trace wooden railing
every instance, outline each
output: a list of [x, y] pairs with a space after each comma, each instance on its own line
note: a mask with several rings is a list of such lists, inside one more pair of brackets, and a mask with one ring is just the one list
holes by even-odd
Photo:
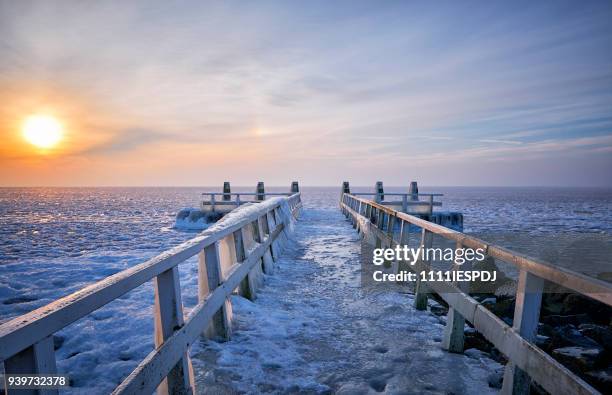
[[[150, 393], [154, 392], [178, 394], [194, 392], [193, 382], [188, 353], [189, 346], [202, 334], [227, 338], [230, 334], [229, 297], [237, 288], [242, 295], [254, 299], [263, 272], [271, 272], [280, 252], [279, 245], [287, 230], [281, 211], [286, 202], [293, 216], [297, 217], [301, 204], [300, 192], [287, 197], [278, 197], [235, 211], [196, 237], [143, 263], [118, 273], [27, 314], [15, 318], [0, 326], [0, 359], [4, 364], [6, 374], [51, 374], [57, 372], [53, 343], [53, 334], [148, 281], [154, 280], [155, 298], [155, 348], [115, 390], [116, 394]], [[178, 265], [197, 254], [199, 258], [199, 304], [184, 318], [178, 270]], [[56, 389], [45, 393], [57, 393]]]
[[[427, 309], [427, 294], [434, 291], [449, 304], [443, 347], [452, 352], [463, 352], [464, 336], [464, 324], [466, 320], [509, 359], [504, 376], [502, 392], [508, 394], [528, 394], [530, 378], [552, 394], [595, 394], [599, 392], [559, 363], [533, 343], [537, 332], [542, 296], [545, 281], [553, 283], [608, 305], [612, 305], [612, 286], [608, 283], [546, 262], [540, 261], [453, 230], [395, 210], [375, 202], [361, 198], [349, 193], [342, 193], [340, 203], [341, 210], [361, 233], [370, 232], [375, 235], [377, 244], [387, 248], [407, 244], [410, 225], [421, 228], [420, 245], [424, 248], [431, 248], [434, 234], [455, 242], [457, 247], [482, 248], [489, 257], [510, 263], [519, 270], [513, 326], [509, 326], [469, 295], [465, 288], [446, 282], [416, 282], [415, 307], [421, 310]], [[429, 261], [419, 261], [412, 267], [418, 272], [429, 270]], [[460, 270], [455, 266], [452, 270]]]

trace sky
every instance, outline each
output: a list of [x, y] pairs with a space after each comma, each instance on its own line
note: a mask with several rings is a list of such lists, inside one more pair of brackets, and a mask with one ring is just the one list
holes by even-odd
[[[612, 186], [612, 1], [535, 2], [317, 1], [174, 1], [0, 1], [0, 186], [182, 186], [219, 185], [227, 179], [234, 185], [254, 185], [261, 180], [268, 185], [288, 185], [294, 179], [304, 185], [339, 186], [344, 179], [355, 185], [373, 185], [377, 179], [398, 187], [416, 179], [421, 185], [508, 186]], [[41, 151], [23, 138], [23, 121], [33, 114], [51, 115], [61, 123], [64, 136], [57, 146]]]

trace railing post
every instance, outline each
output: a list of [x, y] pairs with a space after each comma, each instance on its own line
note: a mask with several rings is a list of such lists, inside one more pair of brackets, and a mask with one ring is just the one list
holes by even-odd
[[[155, 291], [155, 346], [158, 348], [179, 329], [184, 325], [183, 308], [181, 299], [178, 267], [175, 266], [170, 269], [156, 276], [154, 283]], [[157, 388], [157, 393], [164, 394], [188, 394], [193, 393], [192, 382], [192, 378], [189, 357], [186, 349], [183, 356]]]
[[[237, 263], [242, 264], [247, 256], [247, 249], [245, 243], [243, 231], [244, 227], [232, 233], [234, 234], [234, 244], [235, 252]], [[256, 296], [255, 283], [251, 273], [249, 273], [241, 282], [239, 289], [240, 291], [240, 295], [250, 300], [255, 300]]]
[[[54, 351], [53, 336], [49, 336], [44, 339], [36, 343], [4, 361], [5, 374], [53, 374], [57, 373], [56, 362]], [[46, 394], [44, 395], [58, 394], [58, 390], [40, 390], [38, 391], [33, 389], [29, 390], [18, 390], [18, 394]], [[5, 389], [7, 384], [5, 379]]]
[[[524, 270], [520, 270], [515, 301], [515, 307], [513, 327], [526, 341], [533, 342], [537, 334], [537, 329], [539, 318], [542, 298], [542, 294], [544, 287], [544, 280]], [[530, 379], [528, 375], [509, 361], [505, 369], [502, 389], [501, 394], [521, 395], [530, 393]]]
[[[199, 274], [198, 278], [199, 288], [199, 301], [203, 302], [212, 291], [222, 284], [223, 281], [221, 267], [221, 260], [219, 250], [219, 242], [216, 242], [206, 247], [199, 254]], [[226, 298], [225, 305], [220, 310], [216, 312], [209, 326], [205, 332], [205, 335], [210, 338], [220, 338], [225, 340], [229, 340], [231, 333], [231, 302]]]
[[[450, 352], [457, 353], [462, 353], [464, 350], [464, 336], [465, 318], [457, 311], [453, 308], [449, 307], [442, 345], [443, 348]], [[462, 292], [469, 293], [469, 282], [464, 281], [462, 282], [454, 282]], [[453, 264], [452, 270], [454, 271], [467, 270], [462, 266], [471, 264], [466, 261], [463, 265]], [[462, 249], [463, 245], [458, 241], [456, 244], [456, 250]]]
[[[417, 272], [417, 278], [415, 290], [415, 308], [418, 310], [427, 310], [428, 293], [429, 291], [426, 282], [421, 281], [421, 272]], [[423, 254], [425, 254], [424, 259], [421, 260], [419, 265], [426, 274], [429, 269], [429, 261], [426, 252], [428, 249], [432, 247], [433, 238], [433, 234], [427, 230], [423, 228], [421, 235], [421, 246], [423, 250]]]
[[213, 194], [210, 195], [211, 199], [210, 201], [211, 207], [211, 212], [214, 212], [215, 210], [215, 195]]
[[403, 196], [402, 194], [402, 212], [407, 213], [408, 211], [408, 197], [405, 193]]
[[[266, 250], [263, 256], [263, 269], [266, 274], [272, 274], [274, 271], [274, 261], [272, 255], [271, 248], [273, 247], [269, 246]], [[264, 216], [259, 217], [257, 221], [259, 230], [260, 238], [260, 242], [264, 242], [265, 238], [270, 237], [269, 225], [268, 224], [267, 215], [262, 215]]]
[[[270, 238], [272, 234], [276, 227], [276, 222], [275, 220], [273, 211], [268, 211], [266, 214], [266, 218], [268, 225], [269, 232], [269, 236]], [[272, 257], [275, 262], [278, 260], [280, 256], [280, 252], [277, 240], [273, 240], [271, 243], [270, 248], [271, 246]]]

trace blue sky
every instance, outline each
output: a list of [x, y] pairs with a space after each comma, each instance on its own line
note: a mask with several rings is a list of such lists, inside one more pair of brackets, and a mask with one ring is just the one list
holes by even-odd
[[[389, 185], [406, 185], [413, 179], [425, 185], [612, 185], [612, 2], [333, 2], [29, 2], [0, 1], [0, 99], [6, 104], [0, 111], [0, 131], [10, 143], [0, 150], [2, 185], [192, 185], [217, 184], [228, 178], [236, 184], [252, 185], [259, 179], [281, 186], [296, 178], [306, 185], [338, 185], [344, 179], [366, 186], [381, 178]], [[19, 118], [41, 111], [53, 112], [67, 127], [64, 147], [44, 156], [17, 147]]]

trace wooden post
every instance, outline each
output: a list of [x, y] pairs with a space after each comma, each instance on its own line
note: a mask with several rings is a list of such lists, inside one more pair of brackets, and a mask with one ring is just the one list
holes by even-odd
[[375, 185], [375, 193], [376, 193], [375, 197], [375, 201], [378, 203], [382, 202], [384, 199], [384, 195], [383, 182], [381, 181], [377, 181]]
[[[237, 263], [242, 264], [247, 256], [247, 251], [244, 238], [243, 231], [244, 227], [234, 232], [234, 245]], [[255, 300], [256, 297], [255, 282], [250, 272], [241, 282], [240, 287], [240, 295], [250, 300]]]
[[[158, 348], [179, 329], [184, 325], [183, 308], [181, 299], [178, 267], [175, 266], [170, 269], [156, 276], [154, 283], [155, 291], [155, 346]], [[189, 357], [186, 349], [183, 356], [157, 388], [157, 393], [166, 394], [187, 394], [193, 392], [191, 371]]]
[[[274, 219], [273, 211], [269, 211], [266, 213], [266, 217], [270, 234], [275, 230], [276, 226], [275, 217]], [[280, 250], [278, 245], [277, 240], [272, 241], [270, 248], [271, 246], [272, 257], [275, 262], [279, 259], [280, 255]]]
[[418, 186], [416, 181], [412, 181], [410, 184], [409, 191], [410, 196], [411, 194], [411, 201], [417, 201], [419, 200], [418, 195]]
[[[415, 290], [415, 308], [418, 310], [427, 310], [428, 288], [425, 282], [421, 282], [421, 273], [417, 271], [417, 278]], [[428, 249], [432, 247], [433, 238], [433, 234], [426, 229], [422, 229], [421, 238], [421, 246], [423, 249], [423, 254]], [[421, 260], [421, 268], [425, 271], [429, 271], [429, 262], [426, 255], [425, 255], [423, 260]]]
[[265, 200], [265, 193], [264, 182], [258, 182], [256, 189], [256, 199], [257, 201], [261, 201]]
[[[205, 300], [209, 294], [223, 282], [221, 267], [221, 260], [219, 252], [219, 242], [216, 242], [206, 247], [199, 254], [199, 274], [198, 278], [199, 288], [199, 301], [201, 302]], [[205, 332], [205, 335], [210, 338], [219, 338], [225, 340], [229, 340], [231, 333], [231, 302], [227, 299], [223, 308], [216, 312], [209, 326]]]
[[[533, 342], [537, 334], [537, 327], [538, 325], [544, 284], [544, 280], [522, 269], [519, 274], [515, 304], [513, 327], [526, 341]], [[502, 390], [502, 394], [507, 394], [520, 395], [530, 393], [530, 378], [525, 372], [508, 362], [505, 369]]]
[[211, 197], [210, 202], [211, 208], [211, 212], [214, 212], [215, 210], [215, 196], [216, 195], [212, 194], [209, 196]]
[[223, 187], [223, 201], [230, 201], [231, 199], [231, 190], [230, 183], [229, 181], [225, 181]]
[[402, 212], [407, 213], [408, 211], [408, 198], [406, 194], [402, 195]]
[[[36, 343], [4, 361], [4, 369], [6, 374], [53, 374], [57, 373], [56, 362], [54, 351], [53, 336], [49, 336], [44, 339]], [[38, 391], [33, 389], [29, 390], [11, 390], [22, 394], [46, 394], [44, 395], [58, 394], [58, 390], [40, 390]], [[5, 389], [7, 384], [5, 379]]]
[[[450, 352], [457, 353], [462, 353], [464, 350], [464, 336], [465, 318], [457, 311], [453, 308], [449, 307], [442, 345], [443, 348]], [[453, 262], [453, 271], [463, 271], [467, 270], [470, 263], [466, 261], [463, 265], [459, 265]], [[469, 293], [469, 282], [454, 282], [462, 292]], [[464, 248], [460, 242], [456, 242], [456, 250]]]
[[[263, 256], [263, 265], [264, 273], [268, 274], [272, 274], [274, 271], [274, 261], [272, 257], [271, 246], [266, 249], [266, 250]], [[260, 242], [264, 242], [265, 238], [270, 237], [267, 215], [258, 218], [258, 225], [260, 237]]]

